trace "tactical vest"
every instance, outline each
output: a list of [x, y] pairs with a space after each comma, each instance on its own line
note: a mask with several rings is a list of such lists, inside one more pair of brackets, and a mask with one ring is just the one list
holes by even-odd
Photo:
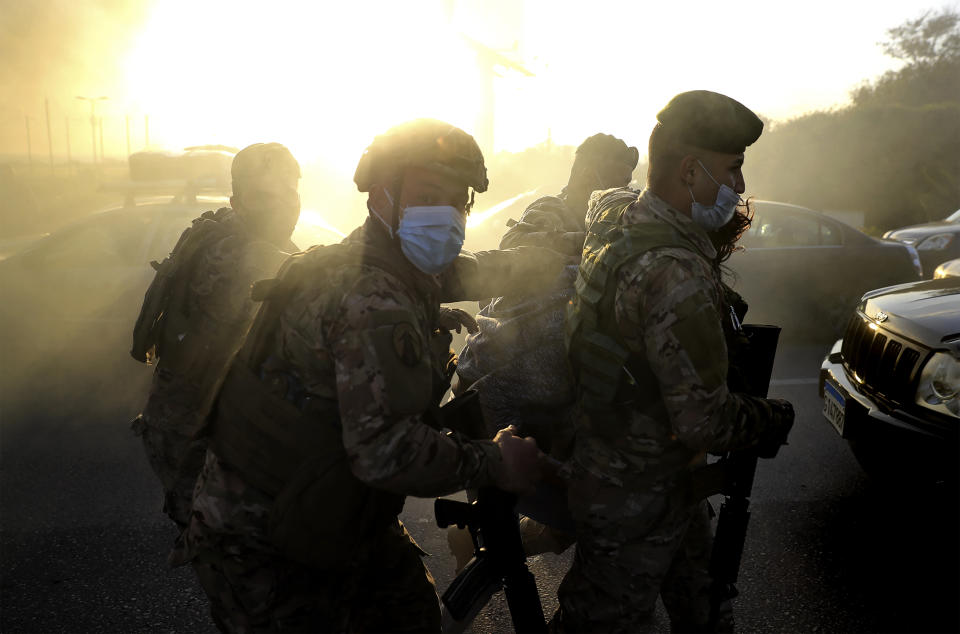
[[144, 296], [144, 300], [133, 330], [133, 342], [130, 354], [134, 359], [151, 365], [159, 358], [165, 358], [164, 365], [177, 364], [172, 357], [180, 346], [176, 346], [178, 334], [188, 332], [191, 327], [191, 315], [186, 303], [187, 292], [189, 287], [189, 275], [205, 248], [215, 239], [225, 237], [228, 233], [222, 221], [231, 210], [227, 207], [215, 211], [208, 211], [192, 221], [192, 225], [184, 231], [168, 257], [159, 263], [155, 261], [150, 262], [156, 273]]
[[412, 287], [415, 283], [405, 278], [394, 261], [384, 258], [365, 245], [350, 242], [326, 246], [317, 246], [288, 258], [275, 278], [255, 283], [252, 299], [263, 302], [252, 326], [225, 379], [211, 418], [211, 448], [217, 456], [242, 474], [244, 481], [274, 498], [269, 527], [269, 538], [288, 558], [324, 568], [339, 567], [357, 559], [365, 544], [370, 544], [391, 524], [402, 509], [404, 497], [368, 486], [353, 475], [342, 440], [338, 402], [334, 399], [311, 398], [299, 407], [271, 391], [257, 373], [272, 349], [281, 315], [290, 298], [307, 284], [319, 284], [327, 272], [344, 265], [371, 265], [393, 274]]
[[[648, 251], [665, 248], [683, 248], [707, 259], [691, 241], [671, 226], [664, 223], [622, 224], [623, 213], [634, 203], [620, 199], [598, 209], [595, 218], [588, 228], [583, 257], [575, 284], [575, 294], [567, 315], [566, 341], [577, 384], [578, 404], [583, 414], [579, 422], [589, 427], [591, 431], [614, 443], [625, 434], [624, 422], [631, 412], [639, 411], [662, 420], [667, 416], [662, 400], [657, 379], [646, 361], [631, 354], [618, 332], [614, 311], [618, 270], [624, 264]], [[658, 461], [664, 464], [664, 457], [658, 456]], [[677, 458], [682, 463], [688, 456]]]

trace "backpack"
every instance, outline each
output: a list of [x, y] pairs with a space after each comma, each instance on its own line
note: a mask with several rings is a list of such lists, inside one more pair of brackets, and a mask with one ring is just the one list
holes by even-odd
[[170, 320], [182, 315], [186, 281], [181, 279], [181, 271], [190, 271], [212, 235], [221, 233], [223, 226], [221, 222], [232, 210], [228, 208], [222, 208], [216, 211], [208, 211], [192, 221], [192, 225], [184, 230], [170, 254], [161, 262], [151, 261], [150, 265], [156, 272], [153, 280], [145, 293], [142, 307], [133, 329], [133, 341], [130, 353], [132, 358], [152, 366], [162, 354], [165, 327]]
[[489, 438], [498, 430], [510, 425], [518, 426], [522, 435], [533, 435], [541, 448], [547, 451], [552, 444], [558, 417], [562, 418], [574, 401], [574, 384], [567, 360], [564, 338], [566, 307], [572, 296], [577, 266], [566, 266], [552, 286], [537, 294], [524, 297], [500, 297], [494, 299], [477, 314], [478, 332], [468, 336], [459, 357], [457, 372], [460, 386], [477, 390], [485, 418], [490, 426], [487, 430]]

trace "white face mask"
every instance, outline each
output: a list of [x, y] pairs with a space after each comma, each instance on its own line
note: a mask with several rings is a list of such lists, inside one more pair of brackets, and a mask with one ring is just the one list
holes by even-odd
[[692, 197], [691, 216], [694, 221], [708, 231], [713, 231], [721, 228], [731, 220], [735, 212], [736, 207], [741, 201], [740, 196], [728, 185], [718, 183], [698, 158], [697, 162], [712, 181], [719, 186], [716, 201], [712, 206], [707, 207], [697, 202], [689, 185], [688, 190]]

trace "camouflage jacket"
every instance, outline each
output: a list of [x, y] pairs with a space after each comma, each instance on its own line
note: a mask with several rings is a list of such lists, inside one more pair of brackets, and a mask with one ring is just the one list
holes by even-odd
[[[441, 301], [473, 300], [505, 292], [521, 292], [557, 275], [567, 261], [554, 253], [552, 266], [544, 264], [545, 249], [463, 253], [442, 276], [429, 276], [413, 268], [379, 222], [370, 219], [345, 240], [362, 249], [372, 249], [393, 262], [392, 271], [365, 263], [334, 264], [296, 292], [284, 304], [259, 374], [275, 395], [293, 404], [318, 424], [329, 424], [321, 403], [335, 403], [343, 445], [353, 476], [373, 488], [397, 494], [431, 497], [489, 484], [497, 477], [502, 466], [499, 449], [489, 440], [472, 441], [439, 431], [429, 417], [436, 395], [437, 355], [430, 351]], [[264, 543], [272, 499], [210, 451], [193, 501], [194, 519], [186, 537], [191, 549], [200, 546], [214, 534], [242, 534]]]
[[584, 219], [584, 210], [573, 209], [568, 204], [565, 192], [561, 192], [558, 196], [547, 196], [537, 199], [526, 208], [519, 221], [512, 225], [504, 235], [500, 243], [501, 249], [523, 246], [537, 246], [550, 248], [556, 251], [579, 257], [585, 236]]
[[649, 225], [651, 233], [667, 225], [691, 247], [669, 246], [639, 252], [616, 269], [612, 322], [617, 332], [609, 333], [629, 350], [628, 367], [642, 385], [616, 411], [617, 438], [596, 432], [602, 426], [586, 417], [585, 425], [578, 431], [575, 453], [576, 463], [595, 475], [620, 485], [629, 482], [632, 476], [645, 471], [657, 472], [688, 464], [707, 452], [718, 453], [754, 443], [774, 416], [770, 401], [728, 391], [727, 382], [728, 362], [723, 320], [731, 318], [719, 270], [712, 261], [717, 254], [706, 233], [687, 216], [672, 208], [647, 189], [622, 213], [622, 225]]
[[[249, 297], [252, 282], [273, 276], [288, 252], [297, 251], [296, 246], [290, 241], [283, 249], [250, 235], [246, 226], [234, 211], [225, 209], [218, 212], [217, 228], [204, 237], [207, 243], [200, 245], [198, 256], [174, 283], [186, 286], [177, 310], [184, 318], [166, 327], [176, 329], [166, 336], [171, 342], [158, 361], [150, 396], [144, 415], [148, 421], [159, 426], [183, 425], [182, 417], [200, 418], [207, 409], [217, 383], [222, 378], [226, 365], [241, 343], [243, 335], [253, 319], [257, 306]], [[172, 412], [179, 412], [173, 417], [181, 420], [159, 420], [170, 418]]]

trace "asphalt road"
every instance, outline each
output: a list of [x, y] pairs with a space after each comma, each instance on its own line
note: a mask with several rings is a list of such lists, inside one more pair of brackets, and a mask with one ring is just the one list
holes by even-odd
[[[203, 596], [188, 569], [168, 570], [163, 559], [176, 534], [159, 510], [161, 496], [138, 443], [125, 424], [136, 413], [150, 371], [130, 361], [126, 368], [126, 389], [96, 383], [96, 368], [69, 391], [61, 383], [65, 376], [20, 377], [19, 388], [4, 390], [0, 407], [0, 632], [214, 632]], [[917, 632], [960, 630], [960, 564], [957, 496], [935, 489], [898, 491], [869, 480], [823, 417], [815, 379], [823, 349], [815, 346], [784, 346], [779, 355], [771, 394], [793, 400], [798, 416], [790, 442], [777, 459], [760, 463], [751, 506], [752, 514], [735, 607], [738, 630], [745, 632]], [[431, 500], [409, 499], [402, 517], [417, 540], [432, 555], [426, 560], [442, 591], [449, 584], [455, 567], [443, 533], [434, 526]], [[555, 590], [572, 557], [570, 551], [561, 555], [543, 555], [530, 559], [547, 616], [556, 608]], [[475, 622], [474, 632], [511, 631], [503, 595], [496, 597]], [[658, 622], [665, 631], [669, 626], [661, 609]], [[79, 408], [76, 403], [93, 401], [98, 405]]]

